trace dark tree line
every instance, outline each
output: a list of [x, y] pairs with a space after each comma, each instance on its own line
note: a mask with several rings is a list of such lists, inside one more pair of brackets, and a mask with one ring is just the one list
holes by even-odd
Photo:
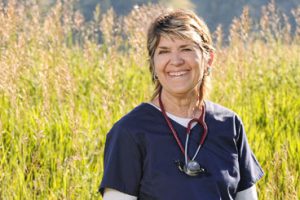
[[[262, 6], [266, 5], [272, 0], [192, 0], [190, 1], [184, 1], [194, 5], [193, 6], [194, 10], [203, 18], [204, 18], [211, 30], [215, 30], [218, 24], [222, 24], [223, 27], [226, 33], [231, 22], [232, 22], [233, 18], [241, 15], [244, 6], [249, 6], [250, 15], [253, 19], [257, 19], [260, 17], [261, 11]], [[179, 2], [182, 2], [182, 0], [175, 0], [171, 1], [161, 0], [78, 0], [78, 8], [80, 8], [87, 20], [91, 19], [93, 11], [96, 5], [100, 3], [101, 10], [104, 12], [112, 6], [117, 14], [121, 15], [125, 15], [132, 9], [134, 5], [138, 5], [150, 3], [164, 3], [169, 2], [169, 4], [180, 5]], [[275, 0], [275, 3], [278, 9], [286, 14], [287, 16], [291, 17], [291, 10], [295, 8], [300, 5], [300, 0]], [[292, 19], [290, 24], [296, 24]]]
[[[300, 6], [300, 0], [14, 0], [16, 1], [27, 2], [36, 1], [45, 6], [45, 10], [56, 2], [58, 1], [65, 2], [74, 2], [74, 9], [79, 10], [83, 13], [85, 20], [90, 21], [93, 17], [93, 13], [97, 5], [99, 4], [102, 13], [105, 13], [109, 8], [113, 8], [118, 15], [126, 15], [132, 10], [133, 6], [152, 3], [153, 4], [160, 3], [170, 5], [177, 7], [186, 7], [191, 8], [200, 16], [205, 20], [212, 31], [216, 30], [216, 27], [220, 24], [222, 25], [225, 35], [227, 35], [229, 27], [234, 17], [240, 16], [245, 6], [249, 6], [250, 17], [255, 20], [259, 19], [261, 14], [262, 6], [266, 6], [269, 2], [274, 1], [278, 10], [286, 14], [290, 19], [290, 24], [294, 27], [296, 23], [290, 11]], [[11, 0], [0, 0], [0, 3], [5, 4]]]

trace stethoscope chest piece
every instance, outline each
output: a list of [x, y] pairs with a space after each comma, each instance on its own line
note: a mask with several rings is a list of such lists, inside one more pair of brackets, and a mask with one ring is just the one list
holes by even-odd
[[196, 176], [200, 174], [200, 173], [204, 173], [205, 171], [205, 169], [200, 166], [199, 163], [193, 160], [190, 160], [185, 166], [184, 164], [183, 170], [187, 175], [192, 176]]
[[176, 161], [175, 162], [177, 166], [178, 166], [179, 170], [185, 173], [186, 175], [191, 176], [197, 176], [206, 172], [206, 170], [202, 167], [199, 165], [199, 163], [194, 160], [191, 160], [186, 163], [188, 164], [185, 164], [182, 162], [178, 160]]

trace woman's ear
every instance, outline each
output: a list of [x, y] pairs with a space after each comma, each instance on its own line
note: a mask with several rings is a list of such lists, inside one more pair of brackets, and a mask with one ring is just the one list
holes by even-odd
[[212, 52], [210, 52], [210, 57], [208, 61], [208, 65], [211, 67], [212, 64], [214, 59], [214, 53]]

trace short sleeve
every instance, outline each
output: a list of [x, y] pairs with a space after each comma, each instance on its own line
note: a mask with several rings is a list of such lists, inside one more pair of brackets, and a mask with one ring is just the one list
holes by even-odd
[[238, 136], [237, 141], [237, 145], [239, 156], [240, 179], [238, 186], [238, 191], [242, 191], [249, 188], [255, 184], [259, 179], [261, 179], [264, 174], [262, 169], [251, 149], [248, 143], [248, 142], [244, 128], [243, 124], [239, 118], [237, 118], [236, 121], [236, 125]]
[[132, 135], [128, 132], [126, 128], [119, 125], [115, 125], [110, 131], [107, 135], [104, 154], [104, 171], [102, 181], [99, 190], [103, 196], [104, 188], [111, 188], [130, 195], [138, 196], [138, 190], [142, 173], [142, 165], [141, 152], [138, 145], [135, 141]]

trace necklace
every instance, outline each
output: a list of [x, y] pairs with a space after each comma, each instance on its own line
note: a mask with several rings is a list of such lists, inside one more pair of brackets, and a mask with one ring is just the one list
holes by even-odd
[[[176, 165], [177, 164], [179, 169], [184, 172], [188, 175], [191, 176], [195, 176], [202, 172], [203, 172], [207, 171], [199, 165], [195, 160], [195, 159], [204, 143], [205, 139], [207, 135], [208, 128], [205, 122], [205, 106], [202, 106], [200, 118], [193, 118], [188, 124], [186, 131], [186, 135], [185, 148], [183, 148], [183, 146], [180, 141], [177, 133], [169, 119], [167, 115], [163, 104], [161, 98], [161, 91], [159, 94], [159, 104], [163, 115], [179, 147], [185, 158], [185, 165], [183, 165], [181, 161], [176, 161]], [[197, 150], [191, 160], [187, 153], [188, 149], [188, 146], [189, 136], [191, 132], [191, 127], [193, 122], [196, 122], [202, 125], [204, 130], [204, 131], [200, 139], [200, 141]]]

